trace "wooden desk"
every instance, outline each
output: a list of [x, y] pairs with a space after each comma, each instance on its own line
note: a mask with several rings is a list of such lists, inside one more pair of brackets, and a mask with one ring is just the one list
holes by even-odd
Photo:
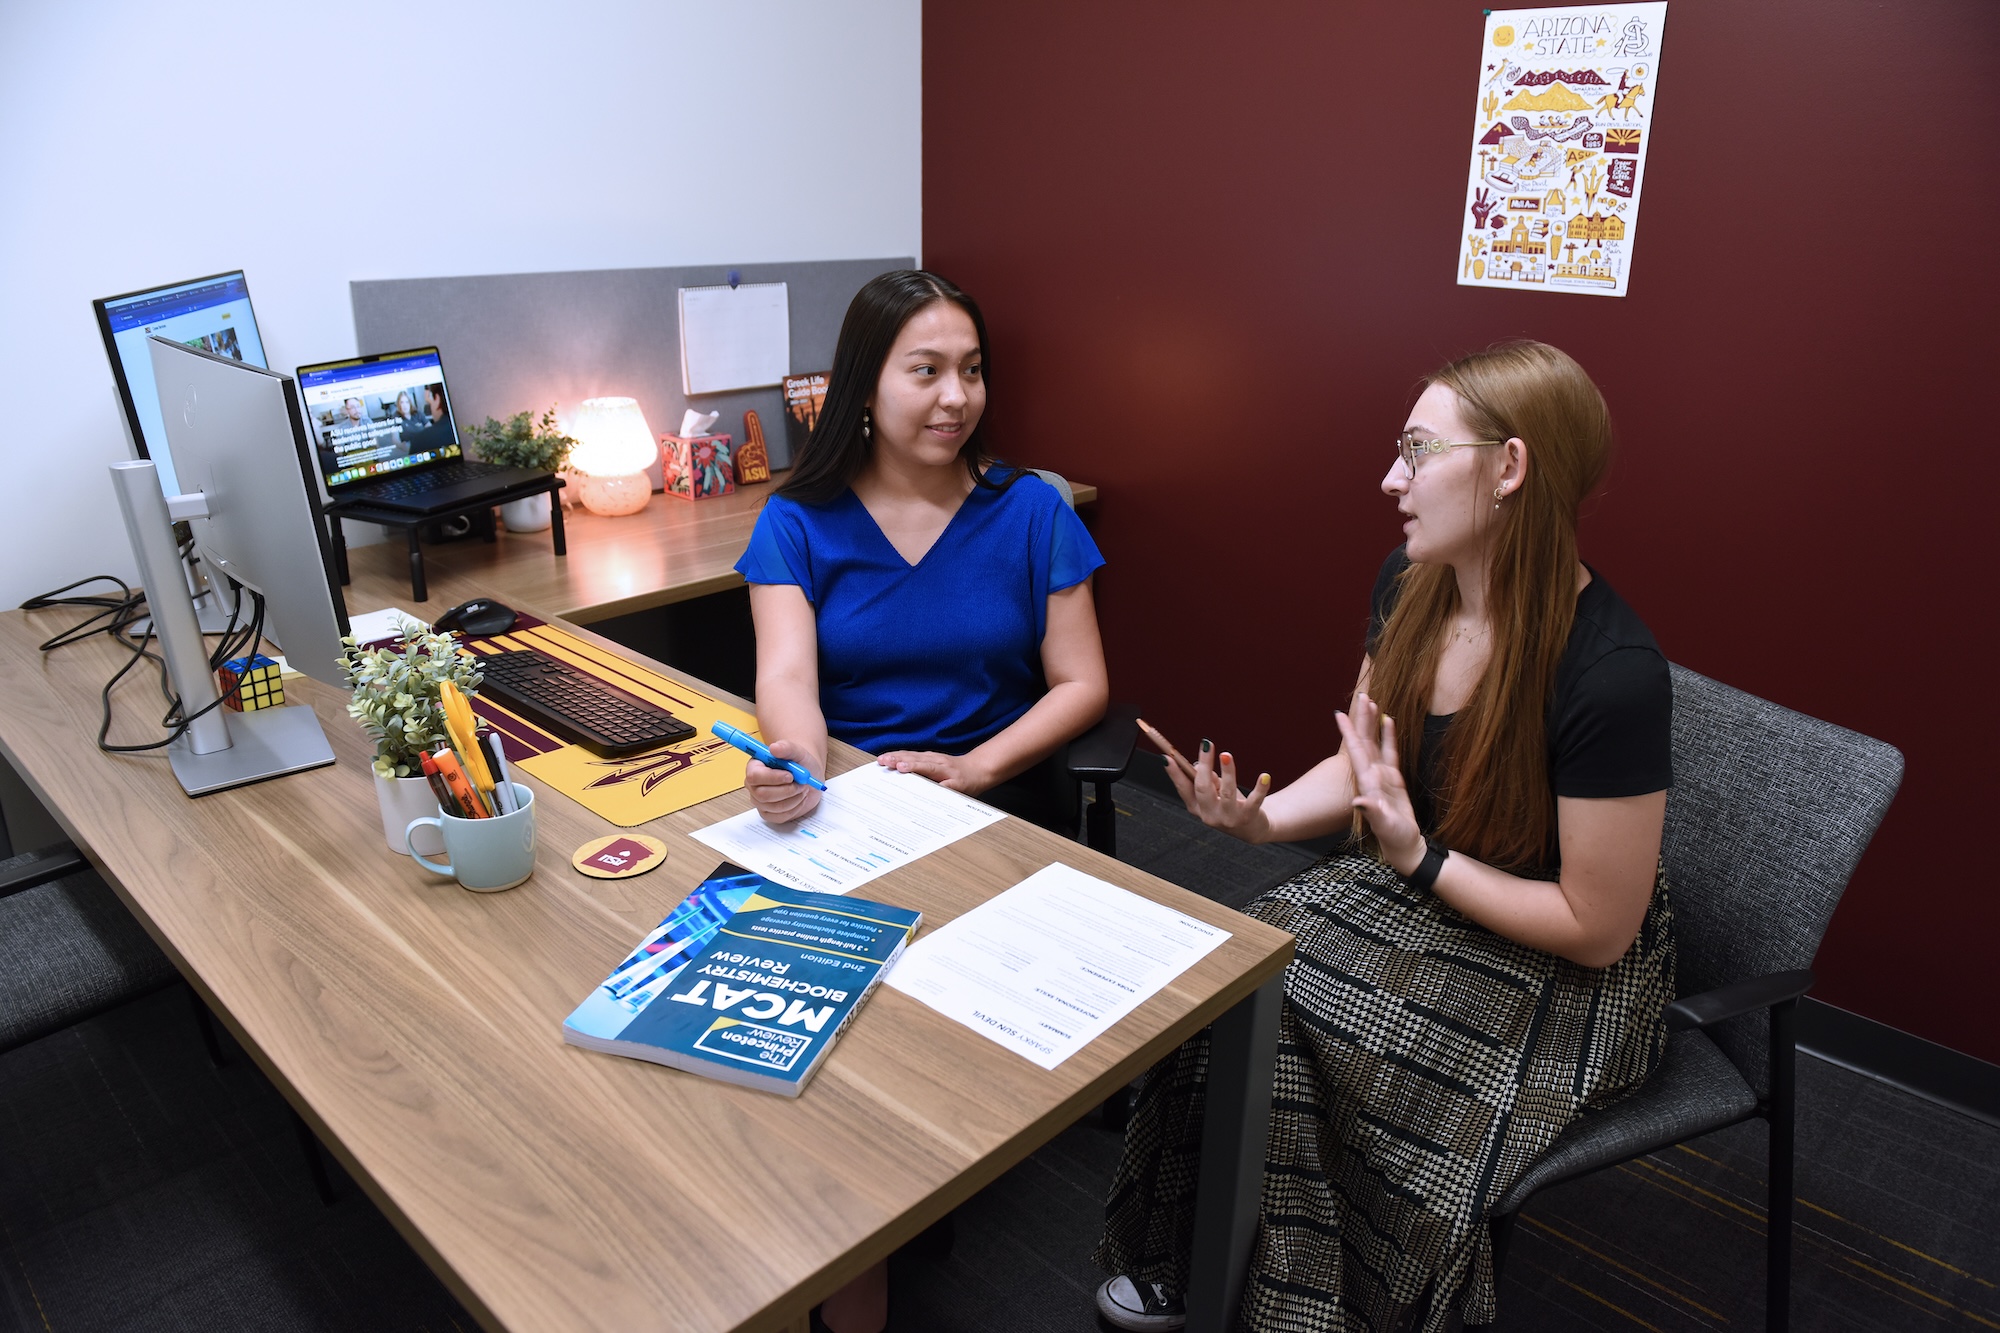
[[[0, 613], [0, 749], [287, 1098], [477, 1319], [493, 1329], [803, 1329], [806, 1309], [909, 1240], [1201, 1027], [1218, 1018], [1217, 1065], [1275, 1039], [1275, 979], [1292, 952], [1290, 936], [1011, 818], [875, 882], [868, 892], [922, 910], [933, 928], [1058, 859], [1232, 932], [1230, 940], [1112, 1031], [1047, 1073], [894, 990], [880, 990], [796, 1102], [564, 1045], [561, 1019], [719, 858], [685, 834], [747, 805], [740, 791], [649, 826], [671, 849], [664, 868], [630, 882], [585, 879], [567, 865], [571, 850], [608, 826], [538, 783], [538, 872], [525, 886], [495, 896], [469, 894], [384, 849], [364, 740], [336, 692], [303, 678], [287, 685], [295, 705], [315, 708], [339, 758], [336, 766], [190, 801], [159, 757], [107, 756], [93, 749], [99, 689], [123, 654], [102, 637], [46, 658], [35, 647], [71, 614]], [[1222, 1218], [1247, 1254], [1262, 1136], [1221, 1167], [1204, 1157], [1203, 1218]], [[1268, 1106], [1268, 1043], [1262, 1076], [1215, 1076], [1210, 1125], [1228, 1121], [1229, 1105]], [[119, 741], [159, 714], [153, 673], [135, 670], [119, 690]], [[1254, 1009], [1270, 1032], [1254, 1040], [1224, 1034]], [[836, 745], [835, 770], [854, 764], [858, 753]]]
[[[500, 534], [496, 542], [467, 540], [425, 547], [426, 572], [433, 589], [425, 607], [434, 612], [480, 594], [585, 624], [739, 587], [744, 582], [732, 567], [747, 545], [756, 516], [775, 483], [759, 483], [722, 497], [692, 502], [656, 494], [642, 513], [615, 518], [600, 517], [580, 508], [567, 511], [568, 555], [553, 555], [549, 533]], [[397, 604], [412, 611], [407, 554], [393, 542], [348, 548], [353, 583], [345, 590], [350, 610], [357, 613]], [[1079, 507], [1098, 498], [1094, 486], [1071, 484]]]

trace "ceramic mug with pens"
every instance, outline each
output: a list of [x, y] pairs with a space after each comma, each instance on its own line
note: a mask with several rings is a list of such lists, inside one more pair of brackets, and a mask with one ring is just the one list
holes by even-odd
[[406, 841], [412, 841], [419, 827], [436, 827], [440, 832], [448, 860], [441, 865], [410, 848], [417, 863], [436, 874], [456, 879], [462, 887], [475, 892], [496, 892], [517, 886], [532, 875], [535, 863], [535, 816], [533, 791], [516, 782], [510, 785], [516, 806], [511, 812], [479, 819], [462, 819], [441, 809], [438, 816], [412, 820], [406, 830]]

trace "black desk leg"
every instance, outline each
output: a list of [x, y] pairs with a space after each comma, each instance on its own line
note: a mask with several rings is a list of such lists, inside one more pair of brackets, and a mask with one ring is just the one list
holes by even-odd
[[351, 582], [347, 548], [342, 520], [338, 515], [330, 515], [331, 533], [339, 581], [342, 586], [348, 586]]
[[409, 560], [413, 599], [419, 602], [427, 601], [427, 588], [420, 542], [420, 529], [416, 524], [408, 527]]
[[1213, 1023], [1187, 1307], [1189, 1333], [1224, 1333], [1233, 1326], [1258, 1225], [1283, 984], [1282, 976], [1272, 979]]
[[550, 508], [554, 555], [566, 556], [566, 537], [560, 492], [551, 489], [548, 493]]

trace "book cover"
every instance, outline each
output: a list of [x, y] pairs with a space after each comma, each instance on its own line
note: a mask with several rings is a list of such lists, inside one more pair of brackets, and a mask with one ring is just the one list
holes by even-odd
[[798, 1096], [876, 983], [917, 932], [921, 913], [862, 900], [788, 888], [724, 862], [654, 929], [564, 1022], [564, 1040], [586, 1048], [637, 1058], [783, 1095]]
[[787, 376], [782, 383], [785, 412], [786, 436], [791, 463], [796, 464], [820, 415], [827, 389], [830, 371]]

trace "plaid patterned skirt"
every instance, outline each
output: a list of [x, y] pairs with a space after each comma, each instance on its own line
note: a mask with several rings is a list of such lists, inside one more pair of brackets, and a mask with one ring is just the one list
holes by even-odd
[[[1577, 1115], [1643, 1083], [1665, 1051], [1664, 1008], [1674, 993], [1675, 951], [1664, 870], [1632, 949], [1611, 968], [1587, 969], [1487, 931], [1369, 857], [1329, 856], [1250, 906], [1247, 913], [1295, 934], [1298, 948], [1285, 978], [1260, 1224], [1238, 1322], [1246, 1329], [1309, 1333], [1444, 1328], [1454, 1307], [1470, 1325], [1497, 1317], [1486, 1211]], [[1209, 1040], [1204, 1031], [1153, 1068], [1143, 1086], [1107, 1206], [1106, 1234], [1092, 1258], [1108, 1271], [1186, 1291]]]

